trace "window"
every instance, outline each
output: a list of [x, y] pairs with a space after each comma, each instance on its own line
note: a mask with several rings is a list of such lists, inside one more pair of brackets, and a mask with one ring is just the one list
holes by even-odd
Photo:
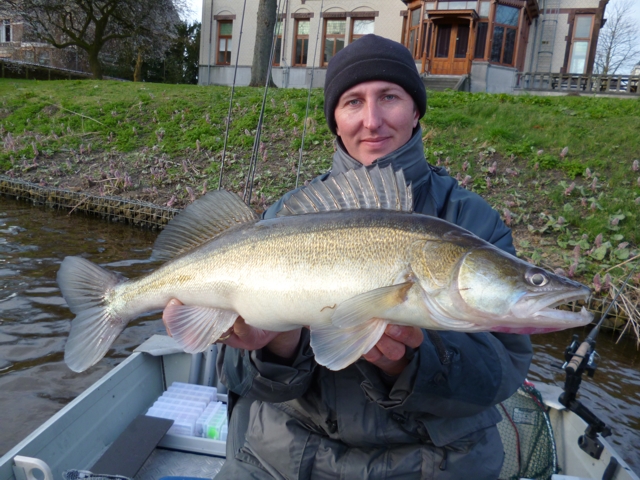
[[584, 74], [586, 69], [589, 46], [591, 34], [592, 20], [592, 16], [576, 16], [574, 24], [573, 40], [571, 50], [571, 57], [569, 73]]
[[306, 19], [297, 19], [295, 25], [295, 34], [294, 45], [295, 43], [293, 65], [296, 66], [306, 66], [308, 53], [310, 25], [310, 20]]
[[472, 9], [476, 9], [477, 5], [477, 0], [465, 1], [453, 0], [455, 1], [438, 1], [438, 10], [459, 10]]
[[346, 19], [327, 19], [324, 24], [323, 60], [323, 65], [327, 65], [333, 56], [345, 47]]
[[478, 13], [481, 18], [487, 18], [489, 17], [490, 9], [490, 3], [487, 1], [480, 1], [478, 9]]
[[218, 53], [216, 61], [217, 65], [230, 65], [231, 61], [232, 24], [232, 21], [228, 21], [218, 21]]
[[11, 23], [9, 19], [4, 19], [0, 24], [0, 42], [11, 42]]
[[476, 41], [475, 45], [474, 58], [479, 59], [483, 59], [485, 54], [485, 49], [487, 40], [488, 28], [488, 22], [481, 22], [477, 24], [476, 37]]
[[435, 57], [440, 58], [448, 58], [449, 54], [450, 41], [451, 37], [452, 25], [438, 25], [437, 30], [436, 46]]
[[514, 61], [514, 54], [517, 35], [517, 29], [520, 13], [520, 9], [513, 7], [502, 5], [497, 5], [495, 19], [490, 59], [493, 62], [500, 63], [506, 65], [513, 65]]
[[466, 58], [468, 48], [470, 28], [469, 25], [460, 24], [457, 28], [457, 35], [454, 56], [456, 58]]
[[419, 47], [418, 34], [421, 21], [421, 8], [417, 8], [410, 11], [409, 14], [410, 19], [409, 26], [408, 43], [407, 47], [413, 54], [414, 58], [420, 58]]
[[43, 51], [38, 54], [38, 63], [42, 65], [49, 65], [50, 63], [50, 53], [47, 51]]
[[275, 27], [275, 43], [273, 59], [273, 65], [278, 67], [281, 63], [282, 38], [282, 20], [277, 20]]
[[374, 18], [357, 18], [352, 20], [350, 42], [358, 39], [365, 35], [374, 33]]

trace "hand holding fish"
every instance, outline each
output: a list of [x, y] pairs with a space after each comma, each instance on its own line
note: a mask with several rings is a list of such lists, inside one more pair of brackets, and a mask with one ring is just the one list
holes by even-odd
[[422, 344], [424, 337], [422, 330], [417, 327], [412, 327], [393, 325], [388, 325], [383, 335], [374, 347], [368, 352], [363, 355], [364, 359], [375, 365], [387, 374], [392, 376], [399, 375], [408, 364], [410, 360], [407, 355], [407, 349], [413, 349], [417, 348]]
[[[284, 359], [289, 359], [294, 355], [300, 340], [301, 329], [283, 332], [275, 332], [254, 327], [247, 324], [243, 318], [239, 316], [232, 327], [221, 336], [217, 343], [223, 343], [234, 348], [249, 350], [257, 350], [262, 348], [266, 348], [273, 354]], [[180, 301], [176, 299], [172, 299], [169, 303], [170, 306], [174, 306], [183, 305]], [[168, 335], [172, 336], [171, 332], [166, 320], [163, 311], [163, 320]]]
[[[238, 317], [232, 328], [221, 337], [217, 343], [223, 343], [234, 348], [253, 350], [266, 348], [273, 354], [284, 359], [289, 359], [294, 355], [300, 340], [301, 329], [284, 332], [275, 332], [253, 327], [247, 324], [242, 317]], [[408, 348], [414, 349], [419, 347], [424, 338], [421, 328], [389, 325], [376, 345], [370, 351], [363, 355], [364, 359], [375, 365], [389, 375], [399, 375], [409, 362], [406, 354]], [[169, 305], [183, 305], [176, 299], [172, 299]], [[165, 321], [165, 327], [169, 336], [172, 336], [169, 327]]]

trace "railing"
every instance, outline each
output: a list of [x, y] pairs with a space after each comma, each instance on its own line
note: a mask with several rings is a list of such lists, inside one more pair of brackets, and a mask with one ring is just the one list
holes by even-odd
[[518, 72], [516, 75], [515, 89], [525, 91], [569, 92], [581, 93], [600, 94], [616, 94], [639, 95], [640, 75], [586, 75], [551, 73], [522, 73]]
[[[79, 71], [22, 61], [0, 58], [0, 78], [28, 79], [45, 80], [89, 79], [93, 78], [92, 73]], [[103, 79], [108, 80], [128, 81], [113, 77], [104, 76]]]

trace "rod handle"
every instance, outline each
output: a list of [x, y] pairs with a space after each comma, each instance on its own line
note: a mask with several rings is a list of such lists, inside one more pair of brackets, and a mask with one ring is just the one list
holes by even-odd
[[586, 356], [590, 348], [590, 344], [588, 342], [584, 341], [577, 350], [567, 365], [565, 369], [568, 373], [573, 374], [577, 371], [582, 361]]

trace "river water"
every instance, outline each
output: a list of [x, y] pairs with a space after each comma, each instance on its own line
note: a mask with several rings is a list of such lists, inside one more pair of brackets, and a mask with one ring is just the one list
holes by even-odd
[[[158, 265], [147, 262], [156, 233], [81, 215], [68, 216], [65, 212], [32, 206], [0, 195], [0, 456], [7, 451], [133, 351], [135, 347], [151, 335], [165, 331], [157, 313], [136, 320], [118, 338], [105, 359], [85, 372], [78, 374], [69, 370], [63, 362], [63, 351], [72, 316], [60, 295], [55, 279], [60, 262], [66, 255], [81, 255], [96, 263], [131, 277], [145, 273]], [[640, 470], [640, 356], [632, 338], [616, 344], [611, 334], [605, 331], [598, 338], [598, 351], [601, 357], [596, 377], [583, 380], [580, 399], [613, 428], [612, 442], [636, 471]], [[570, 343], [572, 334], [578, 333], [583, 340], [589, 330], [580, 329], [534, 336], [535, 356], [530, 375], [532, 381], [551, 383], [561, 386], [564, 380], [563, 373], [550, 365], [561, 361], [564, 349]]]

